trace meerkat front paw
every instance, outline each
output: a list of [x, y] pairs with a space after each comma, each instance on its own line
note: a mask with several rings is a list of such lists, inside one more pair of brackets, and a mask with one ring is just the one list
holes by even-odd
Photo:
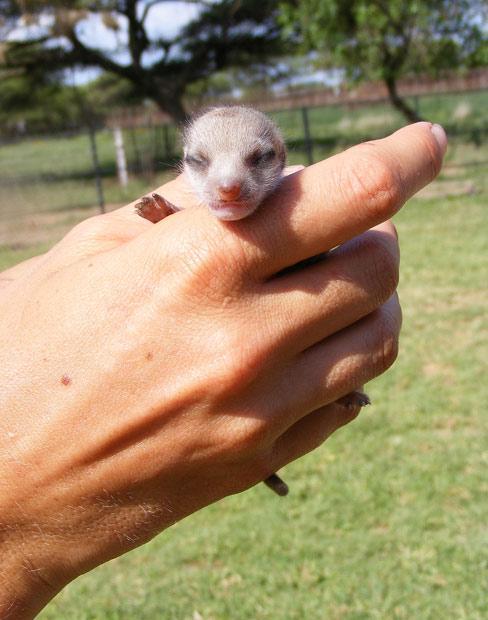
[[135, 206], [135, 210], [137, 214], [153, 223], [157, 223], [166, 217], [178, 211], [178, 208], [163, 197], [156, 193], [154, 193], [150, 196], [145, 196]]

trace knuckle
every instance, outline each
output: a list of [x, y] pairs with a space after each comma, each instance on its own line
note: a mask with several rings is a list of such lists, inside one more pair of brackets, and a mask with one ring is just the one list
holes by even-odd
[[369, 210], [374, 220], [380, 222], [394, 214], [402, 203], [404, 195], [401, 179], [398, 173], [394, 169], [378, 151], [375, 143], [364, 143], [355, 148], [355, 157], [349, 159], [347, 187], [351, 194], [353, 203], [356, 208], [361, 210], [365, 208]]
[[169, 253], [169, 259], [174, 265], [179, 267], [178, 271], [189, 276], [186, 280], [193, 291], [198, 290], [200, 295], [209, 295], [213, 297], [217, 291], [227, 289], [231, 290], [242, 278], [242, 259], [235, 247], [237, 243], [231, 243], [228, 236], [220, 234], [213, 234], [213, 230], [184, 231], [182, 235], [177, 235], [170, 246], [165, 248], [165, 252]]
[[380, 235], [372, 234], [368, 234], [363, 241], [364, 245], [364, 253], [369, 259], [367, 263], [369, 267], [369, 277], [372, 288], [376, 294], [376, 299], [378, 303], [383, 303], [391, 296], [398, 286], [399, 280], [399, 260], [397, 246], [392, 244], [391, 241], [384, 238]]
[[261, 453], [263, 446], [268, 444], [270, 436], [270, 426], [267, 420], [262, 417], [247, 417], [241, 431], [241, 444], [246, 450], [251, 451], [256, 450]]
[[376, 349], [377, 353], [376, 358], [376, 368], [379, 374], [384, 372], [394, 363], [397, 358], [399, 349], [399, 333], [400, 327], [398, 319], [390, 311], [383, 307], [378, 311], [377, 318], [377, 334], [378, 340]]
[[230, 330], [225, 330], [219, 334], [217, 346], [220, 353], [220, 360], [219, 365], [221, 369], [219, 376], [220, 393], [226, 397], [231, 397], [236, 394], [236, 390], [242, 391], [249, 389], [261, 374], [266, 363], [267, 357], [265, 353], [254, 339], [250, 338], [248, 334], [243, 334], [242, 329], [235, 328]]
[[252, 456], [254, 462], [259, 463], [260, 457], [270, 442], [270, 425], [264, 417], [252, 416], [250, 413], [242, 412], [232, 424], [232, 428], [223, 433], [219, 441], [222, 451], [231, 458], [240, 457], [248, 458]]
[[89, 237], [95, 237], [106, 229], [106, 221], [103, 215], [97, 215], [88, 218], [77, 224], [69, 233], [72, 238], [83, 239]]
[[82, 221], [72, 228], [66, 237], [71, 241], [77, 243], [86, 243], [90, 244], [108, 239], [113, 239], [116, 230], [111, 214], [103, 214], [90, 217]]

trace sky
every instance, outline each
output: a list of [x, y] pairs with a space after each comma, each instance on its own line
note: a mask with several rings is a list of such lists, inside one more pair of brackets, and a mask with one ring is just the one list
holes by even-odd
[[148, 30], [150, 35], [161, 34], [171, 37], [177, 34], [180, 29], [184, 26], [192, 19], [198, 15], [199, 9], [197, 5], [192, 5], [182, 2], [169, 2], [154, 6], [150, 11], [147, 23]]
[[[153, 6], [150, 10], [145, 22], [147, 32], [150, 38], [161, 37], [170, 38], [174, 38], [182, 28], [190, 21], [198, 15], [200, 9], [197, 5], [184, 2], [172, 1]], [[94, 47], [115, 47], [117, 43], [117, 38], [114, 32], [106, 28], [99, 17], [94, 14], [83, 22], [82, 30], [83, 32], [82, 40]], [[125, 27], [125, 20], [121, 20], [121, 26]]]

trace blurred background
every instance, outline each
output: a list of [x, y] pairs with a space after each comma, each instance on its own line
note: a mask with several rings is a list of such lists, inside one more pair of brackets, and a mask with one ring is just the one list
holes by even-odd
[[269, 113], [282, 129], [289, 149], [289, 162], [311, 164], [361, 141], [382, 137], [405, 124], [423, 119], [443, 124], [451, 141], [442, 174], [395, 218], [402, 242], [401, 296], [405, 318], [401, 354], [393, 369], [368, 388], [374, 402], [353, 425], [337, 433], [321, 450], [288, 467], [284, 475], [293, 492], [283, 501], [259, 487], [199, 512], [142, 548], [77, 580], [50, 604], [40, 618], [310, 619], [450, 618], [472, 620], [488, 618], [486, 509], [488, 447], [486, 417], [488, 234], [488, 6], [483, 1], [275, 0], [84, 0], [68, 3], [55, 0], [0, 0], [0, 270], [49, 249], [67, 230], [86, 217], [124, 205], [173, 177], [181, 154], [178, 127], [198, 108], [225, 103], [246, 103]]

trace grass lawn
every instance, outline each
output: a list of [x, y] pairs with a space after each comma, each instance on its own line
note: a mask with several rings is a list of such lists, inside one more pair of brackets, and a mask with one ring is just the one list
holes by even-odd
[[[388, 373], [367, 387], [374, 403], [355, 422], [332, 437], [321, 449], [286, 468], [284, 475], [292, 490], [287, 499], [278, 499], [261, 485], [243, 494], [231, 497], [184, 520], [141, 548], [96, 570], [72, 583], [38, 616], [43, 620], [132, 620], [225, 620], [337, 620], [431, 619], [482, 620], [488, 618], [487, 575], [488, 446], [486, 417], [488, 337], [487, 313], [488, 233], [488, 143], [481, 148], [457, 143], [449, 152], [440, 180], [411, 201], [396, 218], [402, 245], [402, 275], [400, 293], [405, 317], [399, 360]], [[27, 235], [18, 247], [0, 247], [0, 269], [42, 249], [45, 239], [30, 245]], [[53, 219], [51, 235], [61, 231]], [[60, 219], [69, 217], [69, 212], [57, 212]]]

